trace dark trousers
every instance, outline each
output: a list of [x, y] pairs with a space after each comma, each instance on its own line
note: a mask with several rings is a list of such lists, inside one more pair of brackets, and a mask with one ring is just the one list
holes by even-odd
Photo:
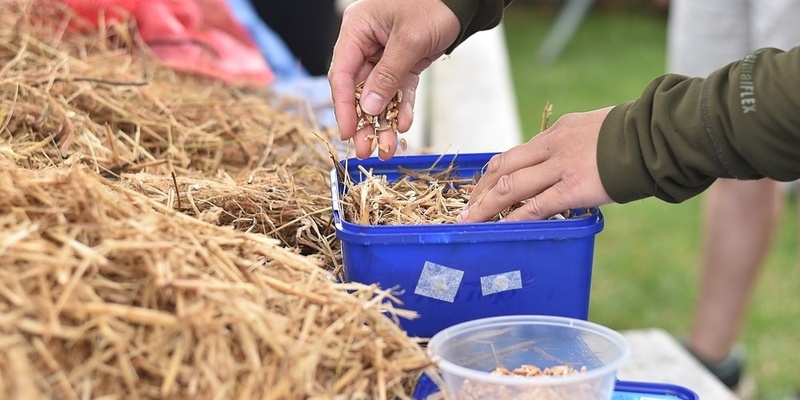
[[254, 7], [263, 21], [281, 37], [302, 65], [313, 75], [317, 76], [327, 74], [332, 54], [332, 49], [338, 34], [339, 18], [336, 12], [334, 0], [250, 0]]

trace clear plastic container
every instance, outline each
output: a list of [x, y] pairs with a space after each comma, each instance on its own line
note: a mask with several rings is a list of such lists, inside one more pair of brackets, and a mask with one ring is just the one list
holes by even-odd
[[[443, 382], [440, 386], [448, 399], [582, 400], [608, 400], [612, 398], [617, 370], [629, 355], [629, 346], [621, 334], [611, 329], [595, 323], [573, 318], [538, 315], [513, 315], [480, 319], [454, 325], [435, 334], [428, 343], [427, 351], [437, 366]], [[535, 376], [525, 377], [517, 375], [503, 376], [491, 374], [499, 368], [514, 369], [526, 365], [534, 366], [541, 369], [557, 367], [570, 368], [576, 372], [558, 376]]]

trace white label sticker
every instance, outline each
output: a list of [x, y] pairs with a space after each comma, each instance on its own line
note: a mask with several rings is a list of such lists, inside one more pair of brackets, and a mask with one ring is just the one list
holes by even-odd
[[426, 261], [414, 292], [415, 294], [453, 303], [457, 292], [464, 274], [464, 271], [459, 270]]
[[521, 271], [518, 270], [504, 273], [480, 277], [482, 295], [486, 296], [492, 294], [512, 290], [521, 289], [522, 287]]

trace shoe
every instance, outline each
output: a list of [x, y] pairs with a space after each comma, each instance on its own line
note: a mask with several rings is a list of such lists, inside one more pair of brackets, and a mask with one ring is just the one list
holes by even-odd
[[721, 361], [714, 363], [705, 360], [697, 355], [682, 342], [685, 349], [691, 354], [725, 385], [740, 398], [744, 400], [755, 398], [756, 390], [756, 384], [754, 379], [750, 376], [745, 374], [744, 368], [746, 357], [745, 348], [741, 345], [736, 345], [727, 357]]

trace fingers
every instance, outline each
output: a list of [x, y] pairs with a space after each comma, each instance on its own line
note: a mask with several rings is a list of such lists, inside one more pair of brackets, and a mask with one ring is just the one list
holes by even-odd
[[408, 131], [413, 123], [414, 109], [416, 98], [416, 92], [420, 79], [419, 73], [412, 73], [407, 76], [401, 89], [402, 93], [402, 100], [397, 108], [398, 112], [397, 121], [398, 125], [397, 130], [402, 133]]
[[536, 165], [524, 168], [499, 176], [494, 184], [480, 192], [477, 186], [466, 209], [459, 217], [460, 222], [470, 222], [485, 221], [491, 219], [512, 205], [517, 204], [524, 200], [528, 200], [523, 207], [506, 216], [505, 220], [510, 221], [527, 216], [527, 219], [543, 219], [564, 210], [553, 209], [562, 206], [553, 202], [541, 203], [536, 201], [538, 195], [544, 194], [559, 182], [559, 174], [545, 165]]
[[562, 181], [557, 181], [556, 183], [542, 191], [538, 194], [528, 199], [518, 208], [506, 215], [504, 221], [509, 222], [546, 219], [573, 207], [569, 206], [566, 200], [564, 187], [567, 185]]
[[461, 222], [475, 222], [486, 221], [501, 212], [524, 201], [526, 202], [506, 216], [507, 221], [543, 219], [572, 208], [589, 208], [612, 202], [601, 181], [597, 161], [597, 140], [601, 126], [610, 108], [583, 113], [568, 114], [559, 119], [555, 124], [526, 143], [494, 157], [489, 162], [485, 173], [476, 185], [465, 208], [457, 219]]
[[470, 207], [482, 200], [482, 197], [486, 195], [490, 189], [496, 185], [500, 179], [514, 172], [540, 163], [547, 158], [547, 154], [542, 151], [542, 146], [537, 146], [533, 143], [535, 139], [527, 143], [516, 146], [505, 152], [492, 157], [486, 167], [484, 172], [473, 191], [468, 203]]
[[[386, 160], [391, 158], [398, 152], [398, 134], [408, 131], [413, 121], [413, 108], [416, 97], [416, 88], [419, 82], [418, 74], [411, 73], [405, 79], [401, 89], [402, 94], [398, 97], [401, 101], [390, 109], [382, 112], [378, 116], [378, 123], [379, 129], [375, 129], [375, 125], [369, 123], [368, 117], [360, 124], [364, 127], [355, 132], [354, 139], [357, 157], [362, 159], [368, 157], [377, 151], [379, 159]], [[388, 118], [387, 114], [392, 110], [396, 110], [396, 115]], [[362, 110], [362, 116], [366, 114]], [[359, 121], [363, 118], [359, 117]]]
[[392, 130], [386, 130], [378, 133], [378, 141], [377, 145], [378, 153], [378, 157], [382, 160], [387, 160], [393, 157], [397, 150], [397, 144], [398, 140], [397, 133]]
[[[386, 160], [392, 158], [398, 150], [398, 133], [407, 131], [410, 127], [413, 117], [413, 106], [415, 99], [416, 86], [419, 81], [419, 75], [411, 74], [405, 79], [402, 90], [397, 92], [387, 107], [377, 115], [371, 115], [362, 111], [357, 107], [358, 123], [355, 138], [356, 156], [364, 159], [377, 151], [379, 159]], [[357, 86], [358, 94], [357, 99], [361, 94], [362, 86]], [[412, 93], [405, 96], [401, 93]]]
[[391, 130], [376, 131], [371, 125], [358, 131], [354, 137], [353, 141], [355, 149], [355, 154], [357, 158], [362, 159], [367, 158], [377, 151], [378, 157], [382, 160], [387, 160], [392, 158], [396, 153], [398, 145], [398, 140], [397, 133]]
[[355, 97], [356, 73], [360, 72], [365, 62], [365, 55], [355, 41], [347, 38], [347, 33], [343, 29], [334, 49], [331, 65], [328, 74], [328, 78], [330, 86], [334, 113], [342, 140], [348, 140], [355, 135], [358, 118], [355, 112], [356, 101]]

